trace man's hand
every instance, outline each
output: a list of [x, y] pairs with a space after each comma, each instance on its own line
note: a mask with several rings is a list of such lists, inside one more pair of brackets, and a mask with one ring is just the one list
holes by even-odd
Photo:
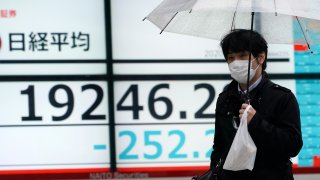
[[[256, 110], [252, 107], [250, 107], [247, 112], [248, 112], [247, 120], [248, 124], [250, 123], [252, 119], [256, 112]], [[248, 105], [249, 107], [249, 105], [244, 103], [243, 105], [242, 103], [241, 109], [239, 111], [239, 115], [240, 119], [241, 119], [244, 112]]]

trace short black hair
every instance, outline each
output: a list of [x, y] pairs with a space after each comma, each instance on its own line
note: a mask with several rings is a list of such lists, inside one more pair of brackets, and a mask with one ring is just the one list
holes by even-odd
[[258, 32], [245, 29], [234, 29], [223, 38], [220, 43], [225, 59], [227, 60], [227, 56], [230, 51], [236, 53], [240, 52], [249, 51], [250, 33], [252, 33], [251, 36], [251, 45], [252, 49], [251, 51], [252, 55], [256, 58], [261, 53], [265, 52], [265, 60], [263, 64], [262, 65], [262, 69], [265, 70], [267, 66], [266, 61], [267, 61], [268, 45], [265, 39]]

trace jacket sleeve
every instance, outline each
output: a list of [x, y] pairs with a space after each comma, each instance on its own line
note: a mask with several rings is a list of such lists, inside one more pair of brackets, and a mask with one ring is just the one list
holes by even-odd
[[299, 109], [298, 104], [295, 97], [291, 92], [287, 92], [282, 95], [277, 102], [275, 106], [274, 115], [277, 120], [276, 125], [271, 123], [270, 124], [271, 120], [266, 120], [262, 115], [257, 112], [248, 126], [248, 130], [254, 141], [259, 143], [262, 149], [263, 148], [265, 153], [270, 153], [271, 156], [276, 157], [293, 157], [297, 155], [302, 147], [303, 144], [302, 139], [300, 120], [300, 113]]
[[216, 112], [215, 129], [214, 138], [214, 142], [213, 147], [212, 145], [213, 150], [211, 154], [211, 161], [210, 166], [211, 168], [215, 168], [219, 161], [222, 156], [223, 152], [223, 146], [224, 148], [221, 132], [222, 130], [220, 124], [220, 118], [221, 118], [217, 112]]

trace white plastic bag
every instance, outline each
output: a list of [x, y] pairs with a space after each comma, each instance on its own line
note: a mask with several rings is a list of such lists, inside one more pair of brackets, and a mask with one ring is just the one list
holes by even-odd
[[249, 105], [245, 110], [243, 115], [240, 121], [240, 124], [228, 154], [224, 164], [223, 169], [235, 171], [243, 170], [248, 169], [248, 170], [252, 170], [254, 165], [256, 154], [257, 149], [248, 131], [247, 122], [247, 112], [251, 105]]

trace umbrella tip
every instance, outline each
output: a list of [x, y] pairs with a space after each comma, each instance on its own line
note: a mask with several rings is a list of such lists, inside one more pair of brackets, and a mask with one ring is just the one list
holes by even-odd
[[145, 19], [144, 17], [142, 21], [144, 21], [148, 18], [146, 16]]
[[309, 44], [306, 45], [308, 45], [308, 49], [311, 55], [315, 54], [314, 53], [314, 52], [311, 48]]

